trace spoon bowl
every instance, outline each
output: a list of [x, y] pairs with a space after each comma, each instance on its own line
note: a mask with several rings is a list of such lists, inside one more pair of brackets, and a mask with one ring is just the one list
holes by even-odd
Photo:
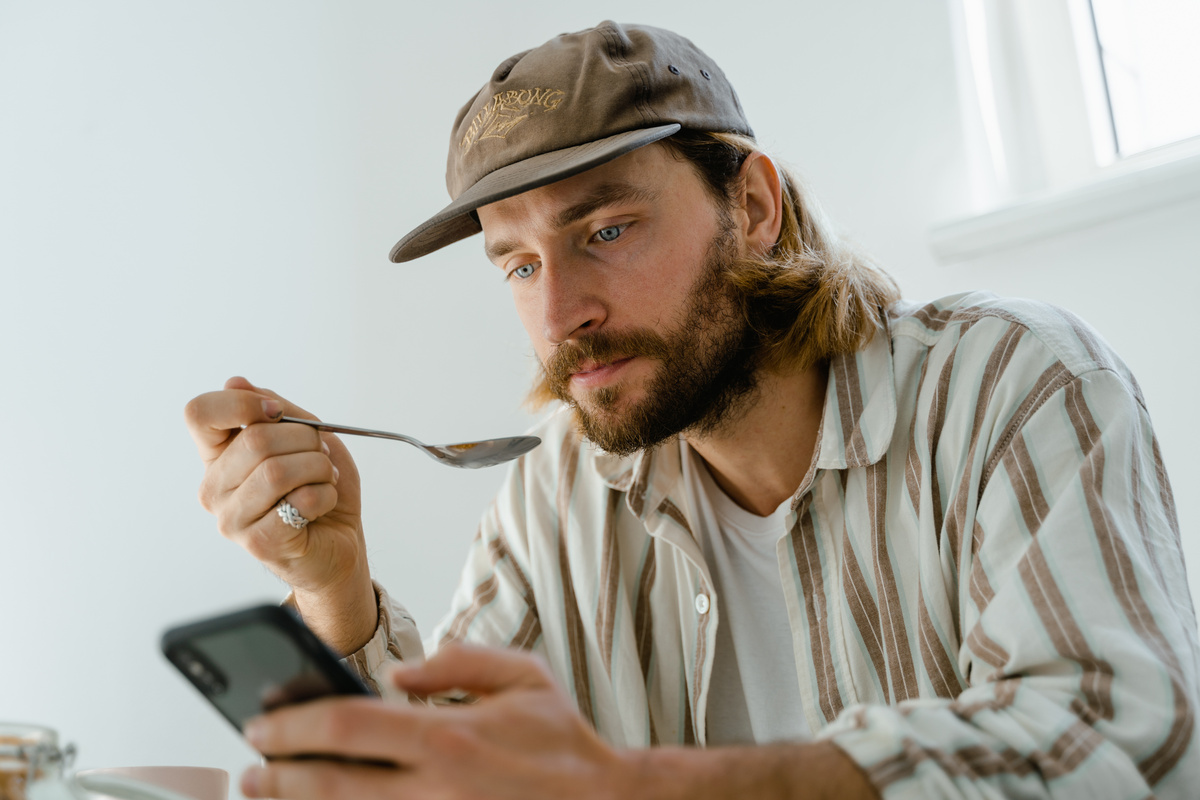
[[493, 466], [512, 460], [537, 447], [542, 442], [538, 437], [528, 436], [509, 437], [445, 445], [427, 445], [412, 437], [397, 433], [285, 416], [278, 421], [306, 425], [322, 431], [395, 440], [404, 442], [420, 449], [435, 460], [448, 466], [471, 469]]

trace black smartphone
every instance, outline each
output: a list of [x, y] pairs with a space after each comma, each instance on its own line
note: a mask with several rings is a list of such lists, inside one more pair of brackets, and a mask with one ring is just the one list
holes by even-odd
[[163, 653], [218, 711], [241, 732], [249, 719], [277, 707], [329, 695], [371, 695], [370, 691], [306, 625], [293, 610], [276, 605], [261, 605], [173, 627], [162, 634], [161, 645]]

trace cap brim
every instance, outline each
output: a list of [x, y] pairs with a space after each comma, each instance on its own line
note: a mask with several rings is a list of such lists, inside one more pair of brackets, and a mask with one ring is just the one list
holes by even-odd
[[471, 212], [483, 206], [566, 178], [603, 164], [629, 152], [677, 133], [682, 128], [677, 122], [666, 125], [626, 132], [577, 146], [538, 155], [493, 171], [468, 188], [454, 201], [401, 239], [390, 251], [390, 261], [399, 263], [415, 259], [479, 232], [481, 228]]

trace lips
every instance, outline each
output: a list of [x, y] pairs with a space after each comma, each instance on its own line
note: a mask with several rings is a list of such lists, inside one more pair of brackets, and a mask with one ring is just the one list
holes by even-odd
[[570, 374], [569, 385], [576, 391], [582, 391], [586, 392], [611, 386], [615, 382], [619, 380], [624, 371], [626, 366], [637, 357], [628, 356], [609, 362], [605, 362], [588, 359], [581, 362], [580, 367]]
[[634, 329], [623, 332], [597, 332], [581, 338], [561, 343], [552, 350], [543, 365], [546, 380], [550, 394], [567, 403], [575, 402], [576, 392], [604, 388], [619, 380], [631, 363], [641, 358], [663, 361], [670, 355], [670, 349], [661, 336], [647, 330]]
[[610, 362], [599, 362], [590, 360], [586, 360], [580, 364], [579, 368], [572, 373], [572, 377], [580, 377], [594, 374], [610, 368], [618, 366], [630, 361], [634, 357], [630, 356], [628, 357], [620, 358]]

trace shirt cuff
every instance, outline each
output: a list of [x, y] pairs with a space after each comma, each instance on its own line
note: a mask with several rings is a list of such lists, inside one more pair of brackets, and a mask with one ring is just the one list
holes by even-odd
[[[406, 699], [406, 693], [393, 687], [386, 677], [386, 669], [389, 664], [402, 661], [423, 661], [424, 653], [416, 623], [404, 607], [392, 599], [381, 585], [372, 581], [377, 600], [378, 620], [376, 629], [371, 639], [361, 648], [343, 658], [342, 662], [361, 679], [372, 692], [386, 699]], [[289, 594], [282, 604], [295, 608], [293, 596]]]

